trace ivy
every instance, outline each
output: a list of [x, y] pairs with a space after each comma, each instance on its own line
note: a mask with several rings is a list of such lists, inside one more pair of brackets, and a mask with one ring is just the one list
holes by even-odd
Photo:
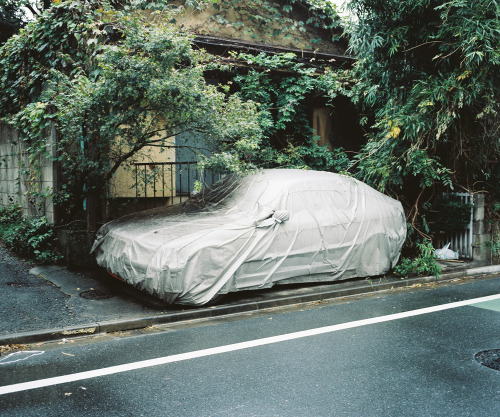
[[314, 96], [327, 95], [330, 87], [321, 76], [325, 69], [306, 65], [296, 60], [296, 54], [286, 53], [271, 55], [263, 53], [253, 55], [240, 53], [232, 57], [244, 62], [251, 67], [246, 73], [236, 75], [233, 79], [243, 99], [259, 103], [259, 121], [264, 136], [260, 152], [255, 156], [254, 163], [263, 166], [285, 166], [325, 170], [346, 171], [350, 165], [349, 160], [341, 148], [332, 152], [325, 146], [318, 145], [318, 139], [308, 117], [307, 100]]
[[[60, 167], [64, 189], [56, 190], [53, 199], [64, 206], [69, 219], [77, 214], [85, 198], [90, 195], [102, 195], [117, 169], [138, 152], [156, 147], [163, 151], [171, 145], [167, 139], [188, 131], [199, 139], [200, 147], [222, 147], [243, 161], [258, 149], [261, 136], [256, 105], [237, 96], [232, 96], [205, 82], [203, 75], [208, 59], [204, 52], [192, 49], [190, 35], [179, 30], [170, 23], [171, 14], [162, 9], [145, 14], [139, 12], [137, 1], [132, 8], [125, 6], [118, 11], [105, 1], [92, 0], [87, 2], [66, 1], [54, 7], [12, 39], [0, 50], [0, 60], [4, 69], [1, 87], [5, 103], [0, 111], [19, 132], [30, 154], [29, 175], [35, 178], [40, 169], [35, 164], [40, 155], [57, 159]], [[60, 131], [56, 155], [52, 155], [46, 143], [47, 131], [54, 126]]]
[[0, 103], [0, 116], [15, 114], [22, 108], [32, 102], [34, 98], [40, 95], [46, 82], [50, 80], [51, 71], [56, 70], [68, 75], [83, 71], [89, 73], [97, 68], [96, 56], [99, 52], [99, 45], [87, 41], [100, 37], [105, 40], [107, 32], [100, 28], [100, 22], [96, 19], [99, 14], [95, 2], [82, 2], [71, 1], [65, 3], [63, 7], [53, 7], [50, 13], [46, 12], [40, 16], [37, 21], [32, 22], [17, 35], [11, 38], [0, 50], [0, 57], [2, 101]]
[[[250, 37], [261, 41], [268, 37], [281, 37], [301, 42], [301, 37], [307, 30], [324, 33], [333, 41], [338, 39], [341, 20], [333, 3], [326, 0], [312, 0], [305, 2], [294, 0], [288, 0], [284, 2], [280, 2], [269, 0], [197, 0], [199, 1], [183, 2], [186, 7], [190, 7], [197, 11], [208, 11], [210, 19], [222, 27], [230, 27]], [[316, 42], [301, 46], [312, 49]], [[203, 26], [198, 29], [203, 30]]]

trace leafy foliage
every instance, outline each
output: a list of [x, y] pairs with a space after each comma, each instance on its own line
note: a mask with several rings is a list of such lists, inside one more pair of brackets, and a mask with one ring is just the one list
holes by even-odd
[[418, 228], [419, 209], [435, 188], [450, 189], [458, 185], [470, 190], [496, 183], [486, 161], [498, 159], [500, 147], [499, 135], [500, 53], [500, 38], [499, 3], [492, 0], [479, 0], [475, 2], [432, 0], [390, 1], [352, 0], [349, 4], [358, 19], [349, 29], [351, 50], [359, 60], [346, 81], [350, 83], [352, 100], [363, 108], [373, 121], [367, 143], [357, 160], [358, 176], [383, 191], [401, 196], [407, 203], [409, 219]]
[[[98, 51], [97, 44], [97, 35], [103, 35], [99, 28], [99, 22], [89, 22], [90, 17], [97, 12], [87, 4], [81, 5], [77, 2], [69, 2], [61, 6], [53, 8], [51, 12], [43, 15], [35, 22], [31, 22], [20, 34], [10, 39], [0, 50], [0, 62], [2, 70], [1, 84], [2, 98], [0, 105], [0, 115], [4, 116], [15, 114], [22, 108], [35, 100], [41, 93], [46, 82], [50, 80], [52, 70], [71, 75], [79, 71], [90, 73], [97, 70], [97, 64], [95, 58]], [[99, 73], [94, 72], [94, 77]]]
[[3, 207], [0, 207], [0, 227], [6, 225], [19, 222], [22, 218], [22, 211], [19, 205], [15, 204]]
[[255, 102], [259, 105], [259, 120], [265, 140], [262, 141], [261, 150], [255, 157], [254, 164], [266, 166], [283, 166], [309, 168], [325, 170], [346, 171], [351, 162], [341, 148], [331, 151], [327, 147], [319, 145], [317, 137], [308, 117], [308, 101], [313, 97], [327, 94], [326, 85], [321, 76], [323, 70], [296, 61], [293, 53], [270, 55], [261, 53], [257, 55], [244, 54], [234, 55], [234, 57], [252, 66], [247, 73], [236, 75], [233, 79], [243, 99]]
[[0, 45], [17, 32], [36, 16], [40, 15], [42, 11], [49, 8], [51, 4], [51, 0], [0, 0]]
[[8, 42], [0, 51], [0, 60], [3, 70], [0, 89], [4, 98], [0, 110], [21, 133], [23, 140], [28, 144], [32, 163], [41, 154], [50, 155], [45, 142], [46, 133], [55, 123], [61, 134], [57, 146], [57, 158], [62, 169], [64, 188], [54, 197], [60, 205], [65, 199], [70, 205], [65, 211], [71, 213], [71, 207], [81, 207], [81, 201], [88, 195], [99, 195], [120, 165], [141, 150], [156, 147], [163, 149], [169, 146], [168, 137], [189, 131], [201, 141], [218, 144], [242, 161], [259, 147], [261, 135], [256, 106], [251, 102], [242, 101], [238, 96], [228, 96], [216, 86], [208, 85], [202, 77], [207, 56], [191, 47], [190, 36], [171, 25], [169, 13], [138, 13], [141, 2], [134, 2], [134, 9], [124, 5], [118, 11], [104, 0], [92, 0], [87, 2], [67, 1], [55, 7]]
[[[212, 157], [201, 157], [203, 166], [239, 172], [259, 166], [280, 165], [345, 171], [351, 162], [340, 148], [331, 153], [327, 147], [319, 146], [314, 132], [309, 125], [306, 108], [308, 97], [324, 94], [326, 85], [318, 75], [323, 71], [297, 64], [294, 55], [260, 56], [242, 55], [237, 58], [260, 68], [237, 76], [232, 83], [239, 87], [210, 85], [205, 82], [204, 71], [214, 67], [212, 58], [203, 52], [192, 48], [192, 37], [171, 23], [191, 7], [200, 8], [209, 5], [220, 9], [215, 18], [223, 22], [228, 12], [246, 15], [245, 22], [254, 22], [253, 27], [280, 37], [305, 32], [307, 26], [336, 35], [339, 22], [334, 6], [324, 0], [313, 0], [306, 8], [302, 2], [293, 0], [288, 3], [255, 0], [245, 3], [237, 1], [186, 1], [178, 8], [168, 1], [67, 0], [54, 2], [51, 8], [10, 40], [0, 50], [0, 115], [19, 131], [29, 154], [28, 178], [35, 180], [40, 171], [39, 156], [56, 159], [61, 172], [61, 187], [57, 190], [32, 189], [32, 193], [53, 198], [65, 216], [61, 221], [75, 219], [88, 197], [103, 194], [118, 168], [141, 152], [185, 146], [179, 140], [173, 145], [169, 138], [188, 132], [198, 140], [198, 147], [214, 150]], [[55, 151], [46, 141], [47, 132], [55, 128], [59, 133]], [[296, 20], [298, 14], [308, 18]], [[275, 76], [279, 72], [287, 76]]]
[[53, 226], [49, 225], [45, 217], [34, 219], [23, 219], [21, 208], [16, 205], [9, 206], [0, 208], [0, 237], [3, 241], [6, 247], [13, 250], [18, 255], [44, 263], [53, 263], [63, 258], [55, 248], [56, 244]]
[[402, 258], [394, 269], [395, 273], [403, 278], [407, 278], [411, 276], [419, 276], [432, 275], [437, 278], [441, 272], [441, 267], [438, 265], [434, 256], [434, 249], [431, 243], [427, 242], [428, 243], [418, 243], [417, 248], [419, 252], [418, 256], [412, 259], [408, 258]]

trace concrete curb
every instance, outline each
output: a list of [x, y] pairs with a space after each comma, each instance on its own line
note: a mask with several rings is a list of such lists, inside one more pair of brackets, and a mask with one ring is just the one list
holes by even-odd
[[81, 336], [95, 335], [120, 331], [134, 330], [156, 325], [178, 323], [186, 321], [203, 319], [264, 310], [270, 308], [295, 305], [318, 301], [376, 292], [434, 282], [446, 282], [457, 278], [500, 273], [500, 264], [473, 268], [459, 267], [454, 269], [453, 272], [443, 274], [437, 279], [433, 276], [420, 277], [405, 279], [386, 279], [370, 283], [366, 280], [362, 281], [360, 285], [347, 288], [333, 288], [326, 290], [314, 291], [310, 293], [279, 297], [231, 305], [225, 305], [173, 312], [130, 319], [114, 320], [88, 323], [77, 326], [11, 334], [0, 336], [0, 345], [28, 344], [65, 339]]

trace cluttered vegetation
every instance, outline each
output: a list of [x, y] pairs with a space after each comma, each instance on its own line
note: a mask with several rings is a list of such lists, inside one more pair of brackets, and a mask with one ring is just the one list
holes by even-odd
[[[103, 193], [118, 167], [145, 148], [169, 148], [168, 137], [189, 131], [199, 141], [200, 147], [213, 149], [211, 156], [200, 156], [200, 165], [238, 173], [264, 166], [285, 166], [332, 170], [354, 176], [401, 201], [406, 209], [410, 238], [408, 247], [423, 259], [428, 255], [428, 242], [445, 229], [463, 227], [461, 214], [470, 209], [442, 195], [454, 190], [486, 193], [493, 218], [500, 185], [498, 161], [500, 146], [500, 45], [499, 4], [492, 0], [465, 1], [424, 0], [396, 1], [350, 0], [349, 7], [356, 19], [342, 22], [329, 1], [246, 1], [245, 6], [237, 0], [172, 2], [90, 0], [85, 2], [60, 0], [0, 47], [0, 117], [19, 131], [30, 152], [31, 176], [37, 176], [37, 157], [42, 154], [58, 160], [63, 178], [61, 189], [42, 191], [64, 209], [66, 222], [78, 216], [85, 198]], [[331, 42], [339, 41], [338, 26], [343, 25], [342, 40], [349, 41], [348, 53], [357, 60], [352, 68], [298, 61], [293, 54], [253, 54], [233, 52], [231, 64], [193, 47], [193, 36], [172, 23], [187, 10], [216, 7], [215, 22], [257, 35], [251, 22], [275, 36], [293, 37], [306, 30], [306, 24], [331, 34]], [[365, 135], [365, 144], [354, 154], [347, 154], [342, 148], [320, 146], [306, 114], [308, 96], [321, 97], [335, 114], [335, 97], [346, 97], [356, 108], [360, 127]], [[55, 125], [60, 133], [55, 155], [49, 155], [45, 141], [47, 129]], [[210, 71], [226, 71], [226, 84], [209, 85], [203, 75]], [[293, 20], [292, 9], [307, 6], [304, 21]], [[245, 15], [245, 19], [232, 22], [229, 10]], [[245, 72], [237, 62], [248, 64]]]
[[351, 0], [350, 7], [359, 19], [349, 29], [351, 51], [359, 60], [349, 75], [352, 79], [352, 99], [371, 116], [365, 119], [371, 128], [367, 136], [367, 142], [356, 159], [354, 167], [359, 177], [386, 193], [399, 196], [407, 209], [408, 221], [417, 235], [429, 238], [433, 231], [426, 227], [424, 207], [439, 198], [443, 191], [462, 190], [469, 192], [486, 191], [492, 199], [497, 198], [499, 182], [497, 164], [500, 146], [499, 92], [500, 88], [499, 5], [496, 1], [482, 0], [471, 3], [458, 0], [446, 1], [414, 0], [402, 2], [391, 1]]
[[40, 263], [51, 263], [59, 260], [63, 257], [57, 250], [53, 225], [48, 224], [47, 219], [44, 217], [33, 219], [25, 219], [22, 215], [21, 207], [17, 205], [11, 205], [6, 207], [0, 207], [0, 239], [6, 247], [18, 255], [28, 259], [32, 259]]

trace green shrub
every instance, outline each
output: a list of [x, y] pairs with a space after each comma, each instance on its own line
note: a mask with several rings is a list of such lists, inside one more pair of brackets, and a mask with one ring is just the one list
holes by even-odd
[[22, 218], [22, 213], [21, 208], [18, 204], [14, 204], [6, 207], [0, 207], [0, 225], [6, 225], [14, 223], [20, 221]]
[[429, 224], [436, 232], [452, 233], [462, 231], [466, 229], [471, 220], [471, 211], [473, 207], [472, 203], [463, 202], [458, 196], [452, 195], [447, 195], [437, 199], [432, 205], [430, 210], [426, 217]]
[[0, 207], [0, 239], [3, 240], [12, 233], [14, 228], [22, 221], [22, 213], [20, 205], [11, 205], [6, 207]]
[[437, 279], [441, 271], [441, 267], [438, 265], [434, 256], [434, 248], [430, 242], [428, 243], [417, 243], [417, 248], [419, 252], [418, 256], [412, 259], [406, 258], [402, 258], [394, 269], [394, 273], [401, 276], [403, 278], [407, 278], [410, 276], [417, 276], [434, 275]]
[[42, 263], [51, 263], [59, 260], [63, 257], [55, 248], [56, 244], [53, 226], [48, 223], [45, 217], [33, 219], [22, 219], [21, 208], [16, 205], [7, 207], [0, 208], [0, 237], [3, 241], [6, 247], [10, 249], [15, 253], [23, 257], [35, 260]]

